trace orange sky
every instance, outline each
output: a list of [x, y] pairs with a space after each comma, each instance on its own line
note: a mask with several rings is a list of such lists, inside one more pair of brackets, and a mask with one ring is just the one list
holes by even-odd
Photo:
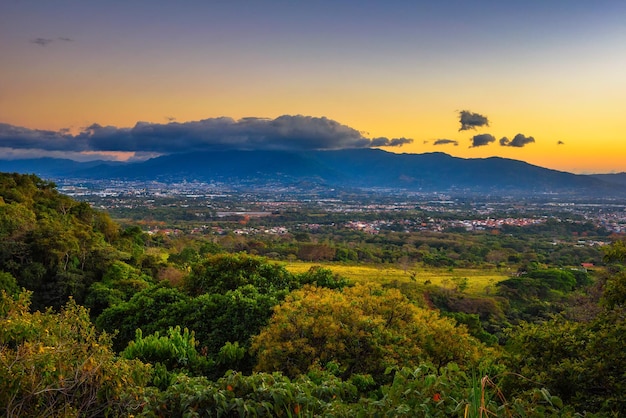
[[[466, 158], [497, 156], [522, 160], [545, 167], [580, 173], [626, 172], [626, 3], [614, 1], [527, 2], [517, 5], [484, 0], [471, 5], [453, 1], [437, 3], [417, 1], [410, 5], [357, 1], [305, 3], [272, 2], [261, 6], [239, 1], [211, 4], [191, 1], [183, 6], [164, 2], [113, 2], [103, 6], [66, 0], [57, 2], [6, 2], [0, 5], [0, 50], [4, 59], [0, 71], [0, 123], [31, 129], [59, 130], [67, 127], [76, 133], [93, 123], [129, 128], [139, 121], [163, 124], [171, 120], [183, 122], [226, 116], [234, 118], [290, 115], [323, 116], [363, 132], [365, 137], [412, 138], [414, 143], [389, 151], [418, 153], [439, 151]], [[520, 133], [536, 140], [522, 148], [503, 147], [496, 143], [470, 149], [471, 136], [484, 133], [511, 138]], [[489, 127], [459, 132], [459, 110], [471, 110], [489, 118]], [[459, 145], [433, 145], [436, 139], [454, 139]]]

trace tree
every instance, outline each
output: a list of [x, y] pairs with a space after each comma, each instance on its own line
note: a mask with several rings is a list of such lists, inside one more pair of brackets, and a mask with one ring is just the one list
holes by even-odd
[[163, 285], [151, 287], [136, 294], [129, 300], [107, 308], [96, 318], [96, 324], [99, 329], [117, 333], [113, 346], [116, 351], [122, 351], [129, 342], [135, 338], [136, 330], [140, 327], [145, 334], [151, 334], [155, 332], [164, 330], [171, 326], [181, 325], [185, 326], [177, 307], [188, 305], [190, 298], [178, 289]]
[[299, 284], [294, 276], [279, 264], [270, 262], [261, 257], [251, 256], [243, 253], [235, 254], [220, 254], [209, 256], [199, 263], [192, 266], [190, 275], [185, 281], [185, 288], [189, 294], [195, 296], [205, 293], [216, 293], [223, 294], [227, 292], [249, 284], [255, 286], [259, 291], [264, 293], [279, 289], [291, 289], [299, 287]]
[[15, 277], [19, 286], [34, 291], [31, 304], [34, 309], [43, 309], [49, 305], [59, 309], [71, 296], [81, 304], [90, 285], [101, 277], [103, 270], [118, 253], [110, 244], [116, 237], [115, 225], [106, 214], [98, 213], [86, 203], [80, 203], [59, 193], [53, 183], [46, 182], [35, 176], [0, 173], [0, 270], [10, 273]]
[[608, 265], [608, 274], [605, 278], [604, 290], [602, 300], [603, 304], [611, 309], [617, 307], [626, 305], [626, 271], [623, 266], [626, 262], [626, 241], [620, 240], [603, 249], [604, 254], [603, 259]]
[[422, 361], [429, 361], [440, 366], [452, 361], [467, 366], [477, 363], [479, 347], [487, 350], [462, 327], [456, 327], [452, 320], [441, 317], [434, 311], [419, 308], [412, 304], [396, 289], [383, 290], [380, 286], [358, 285], [352, 288], [346, 288], [341, 292], [323, 288], [308, 286], [289, 295], [283, 304], [276, 307], [269, 325], [253, 338], [252, 351], [258, 355], [257, 371], [280, 371], [290, 376], [296, 376], [318, 365], [323, 366], [331, 362], [338, 364], [343, 378], [355, 374], [370, 374], [380, 381], [385, 379], [385, 370], [389, 367], [415, 365]]
[[524, 323], [518, 328], [511, 331], [507, 347], [507, 362], [510, 369], [526, 378], [525, 383], [518, 380], [510, 383], [512, 392], [517, 393], [528, 388], [528, 382], [535, 382], [540, 384], [578, 410], [596, 413], [600, 416], [621, 416], [626, 414], [626, 401], [623, 396], [626, 390], [624, 375], [626, 360], [626, 354], [623, 349], [626, 332], [626, 319], [622, 310], [605, 311], [590, 322], [575, 322], [556, 318], [546, 322], [537, 324]]
[[[620, 240], [604, 249], [604, 259], [609, 265], [607, 276], [598, 282], [599, 287], [603, 287], [604, 294], [600, 298], [601, 308], [580, 322], [565, 319], [560, 316], [538, 323], [523, 323], [518, 327], [511, 330], [507, 346], [507, 362], [512, 371], [522, 374], [531, 381], [538, 382], [545, 386], [548, 390], [579, 410], [598, 414], [598, 416], [623, 416], [626, 412], [624, 375], [626, 368], [626, 354], [623, 349], [626, 332], [626, 317], [623, 307], [626, 291], [623, 269], [623, 264], [626, 260], [626, 245]], [[518, 391], [526, 389], [527, 385], [516, 383], [514, 388]]]

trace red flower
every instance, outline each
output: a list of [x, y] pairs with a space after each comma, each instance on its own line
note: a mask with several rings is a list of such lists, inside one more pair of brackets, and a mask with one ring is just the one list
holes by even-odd
[[233, 387], [229, 384], [228, 386], [227, 384], [227, 390], [229, 391], [233, 391]]
[[440, 399], [442, 399], [440, 394], [439, 393], [435, 393], [433, 396], [433, 401], [438, 402], [442, 400]]

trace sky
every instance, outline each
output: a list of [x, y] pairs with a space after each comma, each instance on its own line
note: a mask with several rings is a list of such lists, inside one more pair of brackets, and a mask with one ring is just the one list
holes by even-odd
[[228, 148], [253, 149], [330, 149], [376, 146], [391, 152], [413, 153], [442, 152], [462, 158], [506, 157], [553, 169], [577, 173], [626, 173], [626, 1], [532, 0], [352, 1], [241, 0], [217, 1], [111, 0], [104, 2], [85, 0], [3, 0], [0, 4], [0, 158], [27, 158], [44, 155], [82, 160], [99, 158], [142, 159], [166, 153]]

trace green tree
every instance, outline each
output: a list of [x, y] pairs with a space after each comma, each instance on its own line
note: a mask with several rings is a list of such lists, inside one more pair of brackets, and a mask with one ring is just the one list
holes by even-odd
[[258, 356], [257, 371], [280, 371], [292, 377], [306, 372], [317, 365], [325, 365], [330, 362], [339, 364], [341, 374], [344, 378], [354, 374], [372, 374], [377, 380], [385, 379], [384, 371], [389, 367], [417, 365], [420, 361], [429, 361], [441, 366], [453, 361], [468, 366], [477, 364], [479, 348], [488, 351], [463, 328], [456, 327], [453, 321], [441, 317], [434, 311], [417, 308], [395, 289], [384, 290], [377, 286], [358, 285], [341, 292], [324, 288], [308, 287], [291, 293], [283, 304], [275, 308], [270, 324], [253, 340], [252, 349]]
[[249, 284], [254, 286], [261, 292], [266, 292], [277, 289], [288, 289], [297, 288], [299, 284], [294, 276], [279, 264], [270, 262], [263, 258], [242, 253], [235, 254], [221, 254], [213, 255], [192, 266], [191, 273], [185, 281], [185, 288], [190, 295], [199, 295], [205, 293], [216, 293], [223, 294], [227, 292]]
[[528, 382], [535, 382], [545, 387], [553, 394], [558, 396], [578, 410], [584, 410], [606, 416], [621, 416], [626, 414], [626, 402], [623, 396], [626, 390], [624, 376], [626, 357], [623, 347], [626, 330], [626, 319], [622, 311], [616, 310], [603, 313], [590, 322], [574, 322], [557, 318], [544, 323], [534, 324], [525, 323], [511, 331], [509, 340], [507, 344], [508, 364], [511, 370], [527, 378], [526, 383], [517, 380], [510, 384], [511, 390], [518, 393], [524, 389], [528, 389]]
[[84, 302], [88, 287], [99, 279], [111, 260], [118, 254], [111, 244], [116, 237], [114, 224], [107, 215], [94, 211], [87, 203], [80, 203], [59, 193], [53, 183], [46, 182], [34, 176], [0, 173], [0, 270], [13, 274], [19, 286], [33, 291], [32, 304], [33, 309], [42, 309], [48, 306], [59, 308], [71, 296], [80, 303]]
[[162, 331], [177, 325], [186, 326], [177, 307], [189, 305], [190, 298], [178, 289], [163, 284], [151, 287], [134, 295], [131, 299], [105, 309], [96, 319], [97, 328], [117, 334], [113, 346], [116, 351], [121, 351], [133, 340], [137, 329], [141, 328], [145, 334], [151, 334], [158, 331]]

